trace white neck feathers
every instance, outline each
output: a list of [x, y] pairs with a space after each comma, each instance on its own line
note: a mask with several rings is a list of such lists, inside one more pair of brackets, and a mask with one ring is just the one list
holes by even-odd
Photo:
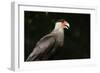
[[55, 25], [54, 32], [55, 30], [58, 31], [63, 32], [63, 28], [62, 27], [61, 22], [57, 22]]

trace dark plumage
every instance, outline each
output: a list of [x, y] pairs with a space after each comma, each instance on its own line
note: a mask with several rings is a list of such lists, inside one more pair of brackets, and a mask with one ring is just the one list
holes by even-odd
[[69, 24], [69, 23], [63, 19], [60, 19], [62, 20], [58, 20], [55, 24], [55, 27], [52, 32], [48, 34], [39, 40], [33, 50], [29, 56], [26, 61], [41, 60], [47, 60], [55, 51], [57, 47], [59, 47], [63, 46], [64, 36], [64, 28], [67, 28], [68, 30]]

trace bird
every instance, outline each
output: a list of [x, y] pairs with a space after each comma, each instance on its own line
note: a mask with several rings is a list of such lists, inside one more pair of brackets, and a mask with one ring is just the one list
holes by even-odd
[[70, 26], [68, 22], [64, 19], [60, 19], [55, 22], [55, 26], [53, 30], [48, 34], [42, 37], [36, 44], [32, 51], [29, 55], [27, 59], [25, 60], [28, 61], [36, 61], [45, 60], [49, 60], [47, 59], [51, 57], [50, 56], [54, 54], [54, 53], [58, 47], [62, 47], [64, 44], [64, 29], [69, 29]]

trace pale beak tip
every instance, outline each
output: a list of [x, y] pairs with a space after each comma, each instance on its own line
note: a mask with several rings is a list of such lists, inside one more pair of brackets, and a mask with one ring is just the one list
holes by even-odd
[[66, 28], [69, 29], [70, 27], [69, 23], [67, 23]]

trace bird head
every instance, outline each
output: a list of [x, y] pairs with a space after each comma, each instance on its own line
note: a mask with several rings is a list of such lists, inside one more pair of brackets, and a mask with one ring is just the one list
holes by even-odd
[[67, 29], [71, 26], [69, 24], [66, 20], [62, 19], [59, 19], [61, 20], [58, 20], [56, 24], [58, 25], [56, 26], [60, 26], [58, 27]]

